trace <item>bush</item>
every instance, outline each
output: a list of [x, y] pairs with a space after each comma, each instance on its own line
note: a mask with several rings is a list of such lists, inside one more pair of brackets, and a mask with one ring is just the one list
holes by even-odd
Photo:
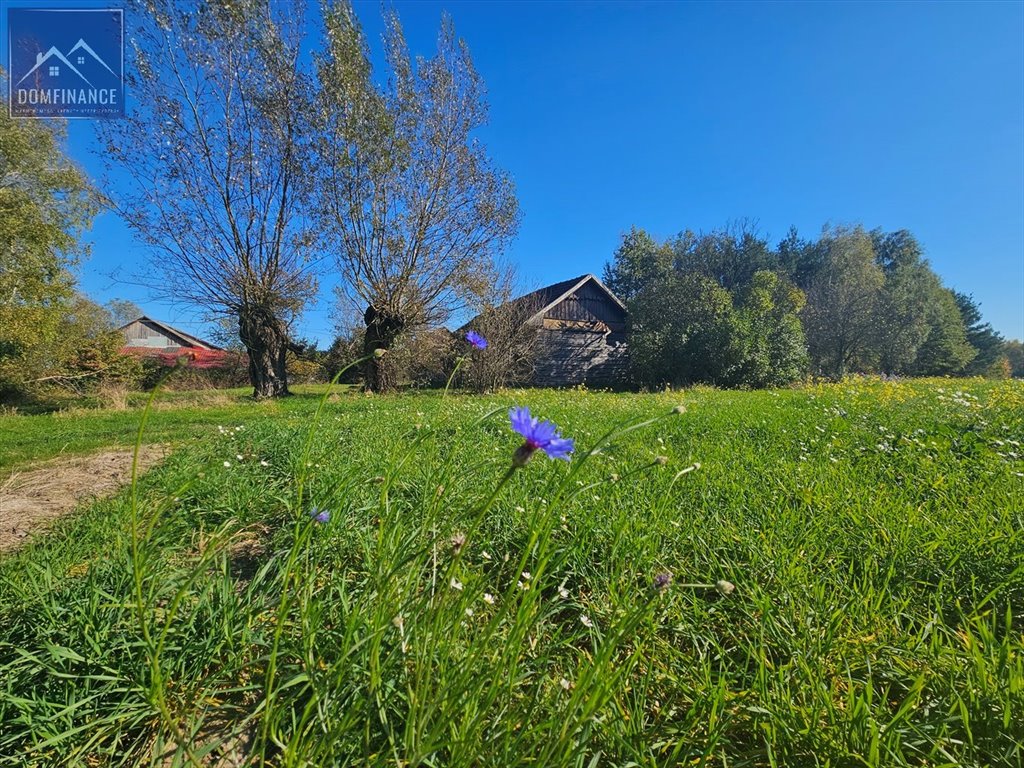
[[299, 356], [290, 350], [286, 355], [286, 368], [290, 383], [310, 383], [323, 380], [324, 376], [324, 367], [320, 362]]
[[476, 392], [494, 391], [510, 385], [529, 385], [533, 378], [538, 347], [540, 326], [528, 322], [542, 307], [540, 300], [526, 297], [485, 311], [472, 321], [471, 327], [488, 341], [488, 345], [484, 350], [471, 348], [469, 357], [460, 370], [460, 383]]
[[140, 358], [138, 362], [141, 368], [139, 384], [142, 389], [147, 391], [153, 389], [158, 383], [167, 390], [181, 391], [201, 389], [220, 389], [240, 387], [249, 385], [248, 365], [247, 356], [236, 353], [225, 353], [217, 366], [197, 365], [190, 362], [186, 356], [181, 356], [175, 361], [176, 365], [168, 365], [167, 356]]
[[45, 309], [25, 308], [23, 322], [40, 321], [31, 332], [14, 332], [11, 327], [0, 329], [0, 402], [38, 404], [57, 401], [70, 395], [77, 396], [89, 394], [105, 383], [114, 382], [126, 386], [137, 386], [142, 372], [137, 360], [120, 354], [123, 339], [120, 333], [108, 327], [105, 311], [83, 296], [75, 295], [72, 300], [57, 302]]
[[455, 356], [455, 338], [446, 328], [422, 329], [415, 331], [400, 341], [396, 350], [403, 374], [402, 379], [414, 387], [433, 387], [444, 386], [453, 367]]
[[[343, 333], [336, 338], [324, 356], [322, 364], [324, 378], [329, 381], [333, 380], [340, 372], [362, 356], [362, 333], [355, 331]], [[359, 381], [361, 372], [356, 366], [347, 369], [339, 380], [342, 383], [354, 384]]]
[[992, 379], [1009, 379], [1012, 375], [1012, 368], [1009, 358], [1005, 355], [1001, 355], [986, 368], [984, 372], [985, 378]]

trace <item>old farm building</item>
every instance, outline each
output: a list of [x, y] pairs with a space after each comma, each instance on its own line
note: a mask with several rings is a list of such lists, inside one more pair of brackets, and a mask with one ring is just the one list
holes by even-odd
[[513, 303], [537, 309], [526, 322], [537, 327], [533, 384], [538, 386], [565, 387], [583, 384], [597, 388], [622, 388], [628, 383], [628, 352], [626, 340], [626, 307], [595, 275], [589, 274], [545, 287], [517, 299]]
[[125, 337], [125, 346], [120, 350], [124, 354], [131, 354], [141, 357], [158, 358], [166, 364], [173, 365], [180, 357], [187, 357], [196, 364], [218, 365], [227, 355], [221, 348], [164, 323], [142, 316], [119, 328]]

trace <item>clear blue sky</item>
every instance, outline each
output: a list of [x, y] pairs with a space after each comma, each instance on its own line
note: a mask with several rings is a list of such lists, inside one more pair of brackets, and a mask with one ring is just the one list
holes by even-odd
[[[513, 175], [524, 215], [520, 232], [509, 253], [531, 286], [603, 269], [623, 232], [636, 224], [663, 238], [685, 229], [707, 230], [741, 217], [755, 218], [774, 243], [794, 224], [805, 236], [815, 236], [826, 221], [914, 231], [946, 285], [975, 294], [987, 319], [1005, 336], [1024, 338], [1024, 4], [1018, 3], [579, 3], [395, 2], [414, 52], [431, 53], [442, 10], [449, 10], [488, 87], [492, 121], [481, 136], [495, 160]], [[96, 222], [93, 257], [83, 270], [83, 286], [96, 298], [130, 297], [161, 318], [188, 326], [195, 318], [184, 309], [146, 302], [140, 289], [112, 283], [104, 274], [119, 266], [127, 277], [146, 257], [109, 213]], [[330, 293], [307, 314], [302, 331], [326, 344], [331, 336]], [[71, 144], [74, 156], [90, 170], [98, 170], [87, 123], [75, 124]], [[372, 44], [380, 49], [380, 5], [374, 0], [355, 4]]]

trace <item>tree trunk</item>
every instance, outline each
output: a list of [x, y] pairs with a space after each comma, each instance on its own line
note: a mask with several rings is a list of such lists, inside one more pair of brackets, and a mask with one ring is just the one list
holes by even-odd
[[242, 310], [239, 315], [240, 339], [248, 351], [250, 381], [254, 388], [253, 399], [260, 399], [285, 396], [289, 395], [285, 357], [287, 346], [287, 333], [284, 325], [271, 310], [261, 307]]
[[398, 374], [397, 366], [387, 353], [393, 346], [405, 326], [405, 320], [399, 316], [387, 314], [370, 305], [364, 314], [366, 329], [364, 340], [364, 353], [370, 356], [365, 365], [364, 375], [365, 381], [365, 389], [372, 392], [383, 393], [392, 391], [397, 388]]

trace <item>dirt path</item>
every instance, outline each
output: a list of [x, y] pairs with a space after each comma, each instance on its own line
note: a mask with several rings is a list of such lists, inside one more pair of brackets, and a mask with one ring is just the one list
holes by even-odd
[[[12, 551], [25, 543], [30, 535], [35, 535], [46, 529], [49, 523], [73, 511], [79, 503], [112, 494], [130, 481], [133, 449], [117, 449], [83, 456], [57, 459], [15, 472], [0, 482], [0, 553]], [[166, 445], [143, 446], [139, 458], [140, 473], [163, 459], [169, 451]]]

